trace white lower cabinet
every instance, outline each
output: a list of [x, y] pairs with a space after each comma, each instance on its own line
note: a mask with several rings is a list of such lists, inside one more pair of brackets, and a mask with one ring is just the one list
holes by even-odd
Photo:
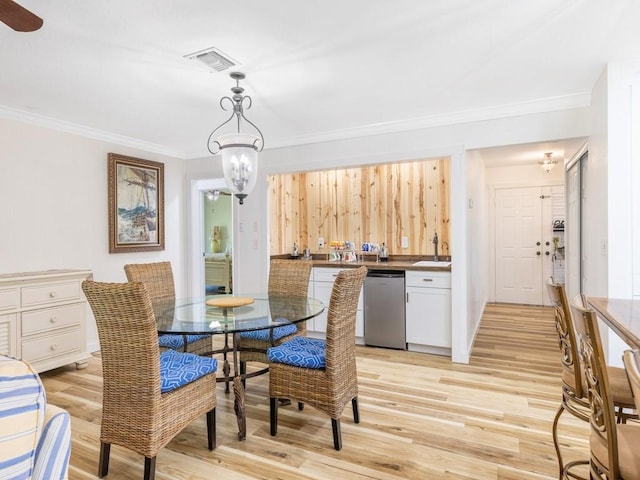
[[[323, 302], [325, 309], [322, 313], [307, 322], [307, 329], [309, 336], [325, 338], [326, 330], [328, 308], [334, 281], [341, 269], [329, 267], [315, 267], [312, 271], [311, 281], [309, 291], [317, 299]], [[356, 316], [356, 343], [363, 343], [364, 332], [363, 301], [362, 290], [361, 290], [358, 303], [358, 308]]]
[[451, 351], [451, 299], [450, 272], [422, 271], [407, 271], [405, 280], [406, 298], [406, 339], [409, 350], [448, 355]]
[[91, 272], [86, 270], [51, 270], [47, 271], [0, 275], [0, 353], [7, 354], [28, 361], [38, 373], [72, 363], [79, 367], [85, 366], [89, 357], [86, 338], [87, 312], [86, 300], [80, 286], [84, 279], [91, 278]]

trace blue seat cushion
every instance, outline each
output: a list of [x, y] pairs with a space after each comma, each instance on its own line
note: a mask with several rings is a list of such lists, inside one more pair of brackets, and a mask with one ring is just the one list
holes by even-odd
[[160, 353], [160, 363], [161, 393], [166, 393], [196, 380], [204, 376], [217, 370], [217, 359], [213, 358], [200, 356], [190, 353], [184, 353], [173, 350], [167, 350]]
[[286, 364], [303, 368], [320, 369], [326, 368], [326, 344], [324, 340], [304, 337], [294, 337], [294, 338], [278, 346], [272, 347], [267, 350], [267, 360], [270, 362]]
[[[269, 342], [271, 338], [270, 336], [271, 334], [270, 329], [262, 329], [253, 331], [243, 332], [240, 334], [241, 338], [245, 338], [264, 341]], [[297, 329], [296, 324], [289, 324], [273, 328], [273, 340], [276, 341], [282, 338], [296, 333]]]
[[[176, 350], [180, 350], [184, 348], [184, 335], [178, 335], [168, 334], [166, 335], [162, 335], [158, 337], [158, 342], [160, 347], [169, 348]], [[189, 344], [194, 342], [200, 339], [208, 337], [207, 335], [187, 335], [187, 343]]]

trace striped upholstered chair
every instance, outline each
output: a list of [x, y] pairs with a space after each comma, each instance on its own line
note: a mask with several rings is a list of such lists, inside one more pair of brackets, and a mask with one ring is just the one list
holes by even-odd
[[58, 407], [47, 404], [45, 391], [38, 375], [27, 362], [0, 355], [0, 478], [46, 480], [59, 480], [67, 478], [68, 467], [71, 447], [70, 416], [66, 411]]

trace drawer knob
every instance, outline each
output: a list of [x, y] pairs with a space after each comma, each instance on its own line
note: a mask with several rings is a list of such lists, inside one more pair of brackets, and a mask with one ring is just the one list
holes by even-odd
[[51, 350], [54, 351], [57, 349], [57, 344], [52, 344], [50, 347]]
[[54, 316], [50, 318], [50, 323], [56, 323], [57, 319], [55, 316]]
[[427, 282], [431, 282], [434, 280], [431, 278], [423, 278], [423, 281]]
[[56, 293], [55, 291], [51, 291], [49, 294], [50, 298], [55, 298], [57, 294]]

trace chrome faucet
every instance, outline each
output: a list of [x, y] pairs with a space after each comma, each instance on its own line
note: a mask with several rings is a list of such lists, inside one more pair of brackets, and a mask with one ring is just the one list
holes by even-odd
[[432, 244], [433, 243], [435, 248], [434, 261], [439, 261], [438, 252], [438, 236], [437, 232], [436, 232], [432, 240]]

